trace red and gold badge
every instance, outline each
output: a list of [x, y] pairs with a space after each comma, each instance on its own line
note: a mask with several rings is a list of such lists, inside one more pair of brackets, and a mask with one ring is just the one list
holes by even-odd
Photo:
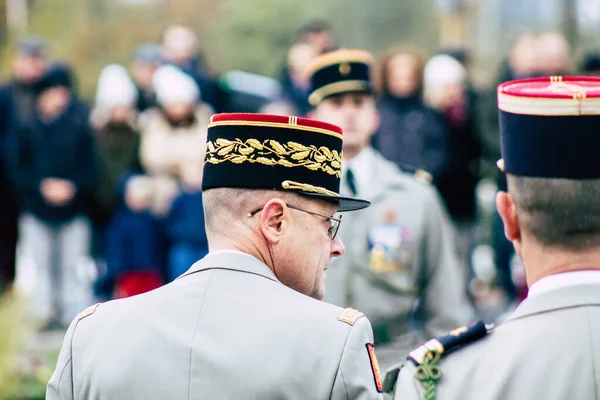
[[381, 393], [383, 392], [383, 385], [381, 380], [380, 371], [373, 344], [367, 342], [366, 346], [368, 353], [370, 361], [376, 387], [377, 391]]

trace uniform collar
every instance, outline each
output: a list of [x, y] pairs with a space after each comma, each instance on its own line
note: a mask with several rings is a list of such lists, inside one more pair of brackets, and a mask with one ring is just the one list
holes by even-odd
[[576, 271], [557, 274], [547, 276], [533, 283], [529, 289], [528, 297], [538, 296], [546, 292], [560, 288], [579, 285], [580, 284], [600, 284], [600, 271], [591, 271]]
[[372, 180], [372, 173], [371, 169], [373, 164], [374, 151], [370, 146], [365, 148], [351, 160], [344, 160], [343, 165], [343, 174], [349, 169], [351, 169], [354, 175], [358, 193], [365, 193], [365, 190], [369, 185], [370, 180]]
[[552, 311], [556, 310], [588, 305], [600, 305], [600, 283], [581, 283], [565, 286], [546, 291], [527, 298], [519, 305], [515, 311], [506, 321], [506, 323], [533, 315]]
[[217, 250], [209, 253], [202, 259], [197, 262], [181, 277], [205, 270], [214, 269], [223, 269], [248, 273], [259, 275], [274, 281], [278, 281], [273, 271], [264, 263], [252, 255], [236, 250]]

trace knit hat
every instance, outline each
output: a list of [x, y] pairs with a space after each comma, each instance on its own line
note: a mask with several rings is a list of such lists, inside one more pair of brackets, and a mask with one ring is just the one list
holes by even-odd
[[50, 66], [46, 72], [41, 78], [37, 85], [38, 93], [41, 93], [49, 89], [57, 87], [64, 87], [68, 89], [72, 89], [74, 83], [73, 72], [67, 64], [57, 63]]
[[458, 60], [446, 54], [439, 54], [430, 58], [425, 66], [425, 70], [423, 74], [423, 86], [425, 99], [430, 106], [437, 107], [441, 100], [441, 94], [448, 85], [459, 85], [465, 82], [468, 73]]
[[130, 78], [126, 69], [122, 65], [112, 64], [107, 66], [101, 71], [98, 82], [96, 94], [96, 108], [112, 109], [119, 106], [131, 106], [136, 102], [137, 92], [135, 86]]
[[459, 84], [464, 82], [466, 78], [466, 70], [456, 59], [448, 55], [440, 54], [431, 58], [427, 63], [424, 72], [424, 82], [425, 90], [434, 90], [441, 89], [447, 85], [452, 84]]
[[171, 104], [183, 103], [192, 104], [198, 101], [200, 97], [200, 93], [195, 81], [188, 75], [183, 72], [179, 69], [173, 66], [167, 65], [159, 68], [155, 73], [153, 79], [153, 84], [158, 103], [163, 106]]

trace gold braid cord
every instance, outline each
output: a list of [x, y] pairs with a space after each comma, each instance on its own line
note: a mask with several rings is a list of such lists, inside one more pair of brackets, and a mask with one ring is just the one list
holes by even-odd
[[341, 178], [341, 154], [324, 146], [318, 148], [314, 145], [306, 146], [296, 142], [281, 143], [271, 139], [267, 139], [262, 142], [256, 139], [248, 139], [244, 141], [240, 139], [230, 140], [220, 138], [213, 141], [208, 141], [206, 148], [206, 162], [214, 164], [229, 162], [240, 164], [247, 162], [273, 166], [278, 165], [286, 167], [303, 167], [315, 171], [319, 170], [331, 175]]
[[282, 182], [282, 188], [289, 190], [300, 190], [306, 192], [314, 193], [323, 194], [331, 196], [339, 196], [339, 194], [335, 192], [326, 189], [318, 186], [314, 186], [309, 184], [301, 183], [287, 180]]
[[436, 396], [436, 382], [439, 381], [442, 376], [441, 368], [439, 367], [438, 363], [440, 359], [440, 353], [435, 350], [429, 350], [425, 355], [423, 363], [417, 367], [414, 378], [421, 382], [423, 389], [423, 400], [435, 400]]

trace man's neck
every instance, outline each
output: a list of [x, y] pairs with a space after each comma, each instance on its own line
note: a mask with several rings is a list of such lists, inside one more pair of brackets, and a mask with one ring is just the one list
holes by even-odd
[[262, 250], [251, 242], [244, 243], [238, 242], [233, 242], [225, 238], [211, 238], [209, 241], [209, 252], [232, 250], [244, 253], [256, 258], [273, 270], [270, 256], [268, 251], [260, 251]]
[[344, 161], [349, 161], [355, 158], [356, 157], [364, 150], [370, 146], [364, 146], [360, 147], [357, 147], [343, 148], [342, 156]]
[[527, 283], [529, 287], [534, 283], [545, 277], [561, 273], [581, 271], [600, 271], [600, 248], [597, 248], [585, 251], [572, 251], [550, 248], [542, 246], [528, 246], [522, 253], [522, 257], [525, 268]]

